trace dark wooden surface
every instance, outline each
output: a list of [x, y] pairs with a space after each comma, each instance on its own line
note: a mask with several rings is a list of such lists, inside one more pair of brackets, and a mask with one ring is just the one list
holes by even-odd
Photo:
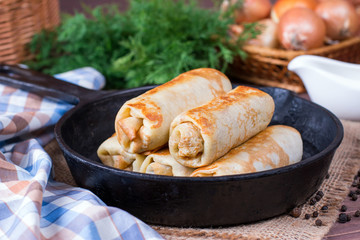
[[[351, 240], [360, 239], [360, 217], [353, 217], [355, 211], [360, 209], [360, 198], [356, 201], [352, 201], [348, 196], [343, 203], [348, 207], [347, 213], [353, 216], [350, 222], [342, 223], [335, 222], [329, 232], [324, 238], [323, 240]], [[108, 3], [111, 4], [118, 4], [122, 10], [126, 10], [127, 6], [127, 0], [84, 0], [80, 1], [68, 0], [60, 0], [60, 8], [62, 12], [71, 13], [82, 10], [82, 4], [86, 4], [88, 6], [93, 7], [101, 3], [102, 4]], [[212, 6], [212, 0], [201, 0], [201, 6], [208, 7]], [[306, 94], [302, 94], [303, 97], [307, 98]]]
[[120, 8], [120, 9], [124, 10], [127, 8], [128, 4], [128, 0], [83, 0], [79, 1], [75, 0], [59, 0], [60, 8], [62, 12], [71, 14], [75, 12], [82, 12], [83, 8], [82, 6], [85, 5], [90, 7], [94, 7], [100, 4], [117, 4]]
[[[92, 7], [96, 6], [100, 4], [114, 4], [118, 5], [121, 10], [126, 10], [128, 5], [129, 0], [84, 0], [80, 1], [74, 0], [59, 0], [60, 5], [60, 9], [64, 12], [69, 13], [73, 13], [77, 11], [81, 12], [83, 8], [82, 5], [86, 5], [87, 6]], [[213, 0], [198, 0], [201, 6], [205, 7], [209, 7], [213, 6]]]
[[360, 217], [354, 217], [354, 215], [355, 211], [360, 209], [360, 197], [357, 201], [353, 201], [348, 197], [344, 200], [343, 204], [347, 205], [348, 211], [347, 209], [346, 213], [351, 215], [352, 217], [351, 221], [344, 223], [342, 223], [336, 222], [332, 227], [328, 233], [324, 238], [324, 240], [350, 240], [360, 239]]

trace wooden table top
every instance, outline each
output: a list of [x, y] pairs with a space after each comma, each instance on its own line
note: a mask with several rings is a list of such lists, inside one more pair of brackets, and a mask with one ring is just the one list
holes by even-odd
[[[360, 217], [355, 217], [354, 214], [357, 210], [360, 210], [360, 196], [358, 200], [354, 201], [349, 197], [346, 197], [343, 202], [343, 206], [344, 204], [347, 208], [347, 211], [344, 213], [351, 215], [352, 217], [350, 221], [345, 223], [339, 223], [338, 221], [334, 223], [334, 224], [330, 230], [323, 239], [324, 240], [347, 240], [360, 239]], [[358, 188], [355, 187], [351, 187], [348, 191], [353, 190], [353, 191]], [[339, 210], [339, 214], [341, 213]]]

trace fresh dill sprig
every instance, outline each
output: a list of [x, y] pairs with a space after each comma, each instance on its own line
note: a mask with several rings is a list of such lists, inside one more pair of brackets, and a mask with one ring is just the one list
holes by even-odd
[[176, 1], [162, 0], [131, 0], [127, 12], [121, 12], [114, 6], [102, 6], [87, 10], [87, 14], [79, 13], [63, 18], [62, 24], [52, 32], [44, 31], [34, 36], [29, 48], [35, 59], [27, 63], [32, 68], [49, 74], [53, 74], [85, 66], [92, 66], [106, 76], [108, 89], [137, 87], [142, 85], [161, 84], [170, 80], [181, 73], [195, 68], [206, 67], [216, 68], [224, 72], [236, 56], [247, 57], [242, 48], [243, 43], [249, 38], [253, 38], [257, 34], [255, 26], [251, 25], [245, 28], [244, 34], [234, 43], [228, 33], [228, 26], [234, 23], [233, 15], [221, 13], [218, 8], [206, 9], [198, 6], [197, 1], [191, 0], [180, 0]]

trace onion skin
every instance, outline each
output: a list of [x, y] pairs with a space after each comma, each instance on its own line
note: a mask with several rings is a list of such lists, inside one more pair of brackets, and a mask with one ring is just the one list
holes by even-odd
[[324, 1], [319, 3], [315, 11], [323, 20], [326, 26], [326, 35], [332, 40], [343, 40], [351, 37], [355, 35], [358, 30], [359, 26], [359, 18], [356, 12], [354, 5], [353, 5], [347, 1], [343, 0], [330, 0], [328, 1]]
[[293, 8], [284, 13], [280, 19], [278, 27], [278, 38], [281, 44], [285, 49], [290, 50], [307, 50], [323, 46], [325, 37], [326, 31], [325, 25], [322, 19], [311, 10], [306, 8], [296, 7], [298, 8]]
[[271, 9], [272, 5], [270, 1], [271, 0], [244, 0], [243, 7], [238, 10], [236, 16], [236, 21], [237, 23], [241, 23], [248, 22], [248, 23], [257, 21], [268, 17], [270, 14]]
[[280, 21], [279, 20], [284, 13], [289, 10], [296, 7], [301, 7], [308, 8], [314, 11], [318, 3], [317, 0], [277, 0], [279, 1], [275, 2], [271, 10], [271, 17], [274, 22], [278, 23]]

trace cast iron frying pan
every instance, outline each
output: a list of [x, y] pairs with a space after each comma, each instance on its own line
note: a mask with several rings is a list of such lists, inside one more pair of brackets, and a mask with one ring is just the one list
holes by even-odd
[[283, 124], [292, 126], [300, 131], [304, 144], [304, 154], [301, 162], [293, 165], [257, 173], [217, 177], [192, 178], [188, 177], [173, 177], [136, 173], [117, 169], [103, 165], [95, 154], [98, 146], [114, 132], [114, 121], [116, 113], [125, 101], [138, 95], [154, 87], [150, 86], [120, 91], [96, 91], [85, 89], [75, 85], [58, 80], [46, 75], [12, 66], [0, 65], [0, 82], [39, 94], [66, 101], [76, 106], [62, 117], [55, 127], [55, 135], [77, 185], [95, 192], [106, 204], [124, 209], [147, 223], [181, 227], [209, 227], [226, 226], [258, 221], [286, 213], [296, 206], [303, 203], [316, 192], [327, 174], [333, 156], [343, 137], [343, 129], [340, 121], [331, 112], [284, 89], [267, 87], [259, 88], [270, 94], [274, 99], [276, 107], [271, 124]]

